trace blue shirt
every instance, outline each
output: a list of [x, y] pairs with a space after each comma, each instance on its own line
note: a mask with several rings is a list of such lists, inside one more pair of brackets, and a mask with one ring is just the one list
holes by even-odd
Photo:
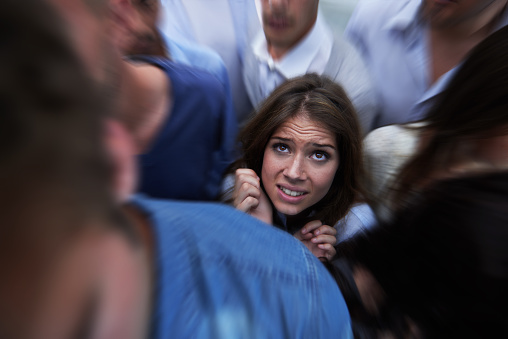
[[216, 77], [225, 88], [230, 100], [231, 100], [230, 85], [227, 70], [222, 60], [218, 54], [210, 48], [196, 44], [190, 41], [177, 40], [171, 39], [163, 33], [159, 32], [163, 38], [169, 52], [171, 60], [182, 64], [204, 70]]
[[[375, 122], [375, 127], [396, 123], [403, 123], [422, 119], [434, 103], [437, 97], [444, 89], [455, 72], [458, 66], [446, 73], [432, 84], [429, 74], [430, 61], [427, 43], [427, 25], [420, 15], [421, 0], [362, 0], [358, 4], [349, 22], [345, 32], [346, 37], [357, 47], [364, 60], [371, 75], [375, 90], [378, 97], [379, 109]], [[508, 22], [508, 10], [505, 10], [499, 23], [498, 28], [505, 26]]]
[[[162, 32], [170, 37], [172, 41], [185, 46], [189, 44], [204, 47], [215, 52], [222, 60], [226, 67], [232, 94], [232, 99], [239, 123], [246, 122], [253, 108], [248, 97], [242, 77], [243, 53], [248, 40], [249, 27], [260, 27], [254, 0], [224, 0], [214, 1], [162, 0], [161, 19], [158, 26]], [[195, 62], [201, 62], [194, 57]], [[192, 66], [198, 66], [194, 62]]]
[[246, 214], [228, 206], [210, 203], [191, 203], [150, 200], [137, 196], [134, 202], [146, 212], [152, 223], [156, 246], [156, 300], [152, 322], [152, 338], [215, 338], [219, 339], [238, 338], [302, 338], [309, 339], [352, 338], [350, 319], [345, 303], [336, 283], [321, 263], [297, 239]]
[[236, 142], [237, 125], [231, 102], [227, 98], [224, 87], [209, 73], [161, 58], [155, 57], [138, 56], [134, 59], [159, 66], [170, 79], [173, 102], [170, 113], [148, 151], [138, 157], [140, 169], [140, 182], [139, 191], [153, 197], [173, 199], [194, 200], [212, 200], [217, 197], [224, 170], [234, 159], [234, 146]]

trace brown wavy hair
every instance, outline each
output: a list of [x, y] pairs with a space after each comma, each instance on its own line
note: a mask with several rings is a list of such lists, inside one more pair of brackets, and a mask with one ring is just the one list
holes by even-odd
[[362, 142], [360, 129], [355, 109], [342, 87], [326, 77], [315, 74], [306, 75], [288, 80], [276, 89], [261, 105], [255, 114], [248, 123], [241, 131], [238, 138], [241, 146], [242, 157], [232, 164], [227, 172], [234, 173], [236, 169], [245, 167], [253, 169], [260, 178], [265, 149], [269, 139], [278, 127], [289, 119], [303, 114], [322, 125], [334, 134], [336, 139], [340, 160], [339, 166], [329, 192], [314, 208], [316, 212], [315, 219], [320, 220], [325, 224], [332, 225], [346, 215], [352, 204], [359, 198], [362, 191], [360, 183], [360, 178], [362, 174]]

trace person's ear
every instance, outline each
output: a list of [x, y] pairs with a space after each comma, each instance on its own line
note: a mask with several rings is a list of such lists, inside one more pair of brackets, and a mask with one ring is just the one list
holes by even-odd
[[123, 202], [127, 200], [131, 194], [135, 191], [137, 182], [137, 171], [135, 157], [134, 158], [135, 150], [134, 142], [128, 132], [119, 121], [108, 119], [105, 122], [105, 129], [104, 143], [110, 158], [113, 169], [112, 188], [114, 195], [119, 202]]

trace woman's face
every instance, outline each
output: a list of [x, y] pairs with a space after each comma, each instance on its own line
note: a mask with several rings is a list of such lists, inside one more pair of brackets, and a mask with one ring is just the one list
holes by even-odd
[[296, 215], [320, 201], [328, 193], [339, 165], [339, 155], [335, 135], [322, 125], [310, 119], [304, 113], [287, 120], [277, 128], [269, 140], [265, 149], [261, 177], [263, 185], [268, 196], [278, 211], [289, 216]]

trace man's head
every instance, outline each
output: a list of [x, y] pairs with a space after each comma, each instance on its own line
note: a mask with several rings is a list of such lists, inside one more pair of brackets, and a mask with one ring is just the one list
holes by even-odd
[[127, 9], [123, 13], [124, 38], [120, 47], [124, 55], [149, 55], [168, 56], [160, 33], [157, 28], [157, 23], [159, 19], [161, 5], [159, 0], [129, 0], [130, 5], [123, 5]]
[[118, 71], [114, 66], [114, 60], [119, 57], [118, 52], [113, 48], [114, 42], [117, 38], [118, 33], [114, 29], [114, 21], [111, 17], [110, 7], [107, 0], [47, 0], [57, 11], [59, 16], [63, 19], [65, 27], [65, 31], [74, 49], [86, 68], [88, 73], [94, 81], [112, 87], [116, 86], [116, 78]]
[[274, 48], [286, 52], [298, 43], [312, 28], [317, 18], [319, 0], [261, 0], [262, 8], [262, 16], [264, 33], [268, 42], [269, 48]]
[[[106, 123], [112, 97], [104, 95], [102, 82], [108, 82], [112, 73], [103, 71], [117, 68], [110, 55], [111, 24], [107, 5], [99, 1], [71, 0], [25, 1], [5, 0], [0, 3], [0, 75], [0, 210], [3, 218], [0, 227], [0, 328], [0, 338], [99, 338], [126, 337], [118, 332], [110, 332], [124, 328], [126, 324], [134, 324], [133, 339], [144, 332], [143, 325], [133, 319], [145, 319], [142, 315], [125, 314], [123, 319], [115, 318], [120, 310], [134, 309], [147, 298], [148, 284], [145, 258], [139, 242], [138, 234], [121, 211], [115, 199], [114, 183], [120, 166], [117, 160], [126, 136], [116, 123]], [[48, 5], [49, 1], [61, 15], [64, 21]], [[120, 267], [124, 268], [115, 274], [110, 274]]]
[[424, 17], [428, 19], [432, 26], [436, 28], [449, 28], [456, 27], [460, 25], [464, 25], [468, 26], [473, 25], [479, 27], [470, 27], [474, 29], [479, 28], [490, 23], [501, 11], [507, 5], [507, 0], [422, 0], [422, 13]]

